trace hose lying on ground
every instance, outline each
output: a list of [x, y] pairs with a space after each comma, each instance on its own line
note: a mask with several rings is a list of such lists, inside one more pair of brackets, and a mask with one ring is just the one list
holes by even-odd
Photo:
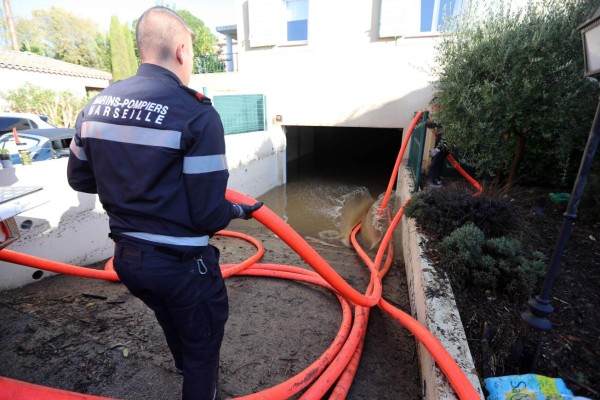
[[[402, 217], [408, 198], [393, 217], [373, 261], [355, 240], [360, 224], [352, 231], [351, 242], [370, 272], [370, 282], [364, 295], [357, 291], [342, 278], [304, 239], [265, 205], [253, 213], [253, 217], [277, 235], [307, 262], [316, 272], [297, 267], [275, 264], [257, 264], [264, 252], [262, 244], [251, 236], [229, 231], [222, 231], [217, 234], [235, 237], [251, 242], [257, 249], [256, 253], [242, 263], [222, 265], [223, 277], [235, 275], [272, 277], [295, 280], [321, 286], [333, 291], [338, 298], [342, 308], [342, 322], [336, 336], [327, 350], [307, 368], [284, 382], [260, 392], [241, 397], [241, 399], [286, 399], [306, 389], [300, 399], [320, 399], [336, 384], [331, 393], [331, 398], [342, 399], [346, 397], [359, 362], [367, 329], [370, 308], [376, 305], [411, 332], [427, 349], [446, 376], [461, 400], [480, 400], [480, 396], [456, 362], [441, 344], [424, 326], [404, 312], [394, 307], [382, 297], [382, 279], [390, 268], [393, 258], [392, 233]], [[118, 281], [111, 259], [101, 271], [42, 259], [4, 249], [0, 251], [0, 260], [55, 272], [90, 278]], [[14, 400], [37, 399], [41, 396], [46, 399], [79, 399], [100, 400], [104, 398], [40, 386], [0, 377], [0, 398]], [[380, 215], [387, 206], [409, 138], [423, 112], [419, 112], [414, 118], [404, 139], [393, 170], [380, 211]], [[229, 189], [226, 196], [232, 202], [252, 204], [257, 200]], [[481, 193], [481, 186], [473, 179], [468, 177], [469, 182]], [[349, 302], [355, 305], [353, 319]], [[461, 167], [461, 175], [468, 176]], [[382, 268], [381, 264], [387, 253], [386, 260]]]

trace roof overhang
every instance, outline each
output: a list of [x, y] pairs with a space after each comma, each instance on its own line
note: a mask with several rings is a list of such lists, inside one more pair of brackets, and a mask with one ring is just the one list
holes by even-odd
[[216, 31], [226, 36], [229, 36], [236, 40], [237, 40], [237, 25], [228, 25], [226, 26], [222, 26], [216, 27]]

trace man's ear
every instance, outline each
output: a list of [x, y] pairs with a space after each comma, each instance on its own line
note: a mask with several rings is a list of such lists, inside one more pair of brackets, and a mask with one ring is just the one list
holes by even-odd
[[181, 44], [177, 47], [176, 52], [176, 57], [178, 62], [182, 65], [184, 61], [183, 50], [183, 44]]

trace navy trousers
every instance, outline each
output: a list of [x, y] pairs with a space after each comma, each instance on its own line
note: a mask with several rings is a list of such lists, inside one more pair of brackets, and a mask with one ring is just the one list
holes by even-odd
[[113, 263], [116, 273], [132, 294], [140, 299], [153, 310], [163, 331], [177, 368], [183, 371], [183, 380], [182, 399], [187, 400], [212, 400], [216, 398], [220, 349], [229, 312], [227, 291], [219, 266], [219, 250], [212, 245], [201, 247], [156, 246], [148, 242], [126, 239], [120, 236], [116, 241]]

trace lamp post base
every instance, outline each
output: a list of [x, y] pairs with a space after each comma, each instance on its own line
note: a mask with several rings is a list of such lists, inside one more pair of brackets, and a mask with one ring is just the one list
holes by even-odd
[[528, 300], [529, 310], [521, 314], [523, 320], [533, 327], [537, 329], [546, 331], [552, 329], [552, 323], [548, 320], [547, 316], [553, 312], [553, 308], [549, 301], [542, 299], [538, 296]]

